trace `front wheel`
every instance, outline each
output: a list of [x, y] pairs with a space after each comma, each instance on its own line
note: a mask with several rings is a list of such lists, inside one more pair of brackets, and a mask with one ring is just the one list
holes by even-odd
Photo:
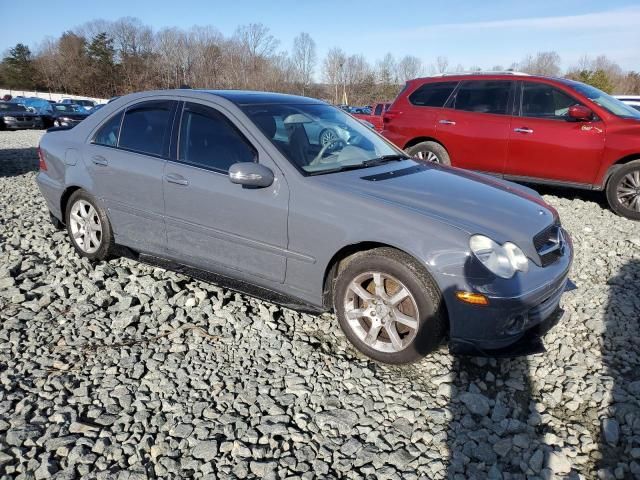
[[340, 271], [334, 287], [334, 305], [340, 325], [345, 334], [358, 350], [377, 361], [392, 364], [404, 364], [414, 362], [437, 348], [444, 336], [445, 324], [441, 294], [429, 274], [410, 256], [391, 248], [379, 248], [354, 255]]
[[607, 199], [610, 206], [613, 211], [622, 216], [634, 220], [640, 220], [640, 158], [623, 165], [612, 175], [607, 184], [606, 191]]
[[336, 133], [333, 129], [329, 128], [325, 128], [320, 132], [319, 137], [319, 144], [323, 147], [332, 143], [340, 139]]
[[93, 197], [83, 190], [78, 190], [71, 195], [66, 208], [66, 224], [71, 242], [77, 252], [82, 256], [92, 260], [101, 260], [107, 258], [113, 250], [114, 242], [112, 230], [106, 213], [97, 203]]
[[427, 162], [438, 163], [446, 165], [451, 165], [449, 156], [445, 148], [439, 143], [432, 141], [424, 141], [405, 149], [407, 154], [421, 161]]

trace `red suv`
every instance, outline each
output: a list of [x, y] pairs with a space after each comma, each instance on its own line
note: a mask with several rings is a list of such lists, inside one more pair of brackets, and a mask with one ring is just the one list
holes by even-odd
[[572, 80], [512, 73], [494, 74], [449, 75], [410, 80], [384, 116], [383, 135], [410, 154], [422, 159], [493, 174], [512, 180], [606, 191], [608, 202], [615, 213], [640, 221], [640, 112], [595, 88]]

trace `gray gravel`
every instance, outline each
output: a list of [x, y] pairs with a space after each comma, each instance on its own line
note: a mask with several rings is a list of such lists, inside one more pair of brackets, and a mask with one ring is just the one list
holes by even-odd
[[599, 194], [549, 190], [544, 197], [558, 209], [577, 246], [572, 278], [578, 288], [564, 296], [565, 319], [544, 338], [549, 353], [524, 359], [454, 359], [444, 348], [418, 364], [404, 368], [382, 366], [369, 361], [350, 348], [331, 314], [315, 318], [124, 258], [91, 265], [74, 254], [64, 232], [57, 232], [48, 224], [46, 208], [34, 182], [35, 150], [41, 132], [0, 132], [0, 477], [5, 478], [246, 478], [481, 478], [502, 479], [573, 478], [640, 478], [640, 225], [615, 216], [601, 204]]

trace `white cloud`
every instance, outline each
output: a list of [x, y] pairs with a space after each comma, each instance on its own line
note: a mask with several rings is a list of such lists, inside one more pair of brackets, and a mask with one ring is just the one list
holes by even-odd
[[509, 29], [546, 31], [553, 30], [580, 30], [591, 29], [597, 31], [601, 31], [605, 29], [621, 29], [627, 27], [637, 29], [640, 22], [640, 7], [630, 7], [576, 15], [541, 17], [520, 18], [490, 21], [439, 24], [411, 29], [397, 30], [391, 33], [405, 38], [410, 37], [429, 36], [445, 31], [450, 32], [456, 30], [472, 31], [487, 30], [504, 30]]

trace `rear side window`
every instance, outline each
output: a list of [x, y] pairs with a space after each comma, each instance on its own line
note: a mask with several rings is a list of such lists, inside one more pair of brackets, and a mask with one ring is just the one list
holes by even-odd
[[522, 116], [529, 117], [553, 119], [568, 119], [568, 111], [570, 106], [580, 103], [562, 91], [550, 85], [540, 83], [528, 82], [524, 82], [522, 90]]
[[455, 109], [460, 110], [482, 113], [501, 114], [507, 114], [509, 105], [509, 101], [512, 82], [508, 81], [489, 81], [468, 81], [463, 83], [456, 94], [455, 105]]
[[196, 166], [205, 168], [224, 173], [228, 172], [230, 166], [235, 163], [256, 161], [257, 157], [256, 151], [230, 121], [222, 114], [216, 110], [199, 104], [187, 103], [183, 111], [180, 130], [179, 153], [179, 161]]
[[375, 108], [374, 115], [378, 116], [382, 114], [383, 105], [381, 104], [377, 104]]
[[114, 147], [117, 145], [121, 122], [123, 113], [121, 112], [113, 116], [102, 125], [94, 137], [93, 143], [99, 145]]
[[170, 133], [170, 124], [174, 103], [170, 101], [152, 101], [138, 104], [130, 108], [125, 112], [122, 124], [118, 146], [136, 152], [160, 156], [166, 152]]
[[436, 83], [428, 83], [423, 85], [413, 92], [409, 97], [409, 101], [414, 105], [418, 106], [443, 107], [445, 103], [455, 88], [458, 82], [440, 82]]

